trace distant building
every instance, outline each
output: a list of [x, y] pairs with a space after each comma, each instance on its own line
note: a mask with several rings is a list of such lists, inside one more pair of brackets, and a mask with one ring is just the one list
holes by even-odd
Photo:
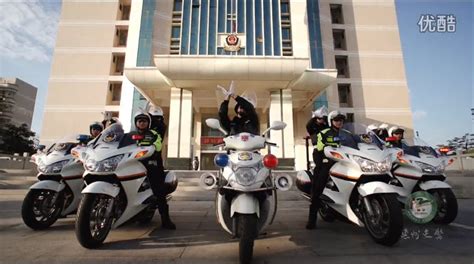
[[34, 111], [36, 96], [37, 92], [37, 88], [17, 78], [0, 78], [0, 125], [2, 124], [11, 123], [18, 126], [24, 123], [31, 127], [32, 119]]
[[[193, 157], [198, 155], [201, 169], [215, 169], [213, 158], [220, 150], [212, 144], [222, 135], [206, 126], [205, 119], [218, 117], [218, 107], [222, 100], [216, 93], [216, 85], [227, 86], [234, 79], [239, 96], [247, 89], [256, 93], [258, 101], [256, 108], [262, 131], [274, 120], [284, 121], [288, 126], [282, 131], [271, 131], [270, 138], [281, 147], [273, 150], [281, 166], [287, 168], [304, 169], [306, 165], [305, 147], [306, 123], [311, 117], [311, 111], [325, 105], [331, 110], [338, 109], [347, 114], [348, 122], [396, 124], [405, 128], [408, 136], [413, 134], [413, 123], [396, 10], [395, 0], [346, 1], [334, 0], [119, 0], [115, 1], [63, 1], [58, 33], [50, 77], [41, 137], [42, 144], [50, 144], [66, 134], [86, 132], [91, 122], [102, 120], [102, 111], [119, 117], [125, 129], [133, 129], [132, 115], [148, 102], [161, 107], [169, 127], [162, 149], [169, 169], [189, 169]], [[231, 104], [230, 115], [234, 112]]]

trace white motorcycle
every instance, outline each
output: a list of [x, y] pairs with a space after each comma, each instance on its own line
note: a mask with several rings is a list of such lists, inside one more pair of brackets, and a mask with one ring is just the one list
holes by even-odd
[[[393, 179], [390, 173], [393, 158], [391, 151], [383, 149], [373, 144], [371, 135], [363, 134], [359, 135], [341, 132], [334, 140], [339, 143], [339, 147], [325, 146], [324, 151], [325, 156], [335, 162], [329, 172], [329, 179], [321, 196], [322, 204], [319, 213], [324, 221], [333, 222], [338, 216], [345, 218], [359, 226], [364, 226], [375, 242], [388, 246], [395, 244], [400, 238], [403, 226], [403, 217], [401, 208], [396, 196], [401, 192], [400, 188], [389, 184]], [[311, 200], [311, 184], [312, 176], [310, 171], [299, 171], [297, 175], [297, 187], [307, 199]]]
[[[148, 180], [146, 167], [140, 161], [153, 155], [155, 146], [139, 146], [136, 142], [144, 137], [139, 135], [126, 136], [120, 123], [115, 123], [103, 131], [99, 137], [90, 143], [86, 151], [82, 157], [85, 169], [83, 177], [84, 181], [87, 185], [82, 192], [83, 197], [79, 206], [76, 223], [76, 237], [82, 246], [88, 248], [98, 248], [106, 238], [110, 230], [132, 220], [137, 220], [142, 223], [150, 222], [154, 216], [155, 208], [152, 204], [153, 194]], [[172, 172], [166, 172], [165, 187], [167, 194], [173, 193], [177, 186], [176, 175]]]
[[[445, 167], [449, 165], [453, 160], [448, 157], [444, 157], [440, 155], [428, 144], [419, 137], [414, 139], [403, 139], [403, 149], [399, 148], [390, 148], [397, 153], [392, 172], [397, 180], [392, 183], [403, 188], [399, 200], [407, 205], [408, 214], [409, 218], [419, 223], [426, 223], [432, 221], [441, 224], [449, 224], [456, 218], [458, 209], [457, 201], [450, 185], [446, 183]], [[416, 205], [417, 201], [425, 201], [425, 205], [423, 209], [419, 209]], [[426, 203], [430, 200], [435, 200], [435, 204]], [[391, 138], [387, 138], [388, 143], [394, 140]], [[411, 206], [414, 202], [415, 207]]]
[[81, 196], [81, 190], [83, 186], [82, 175], [84, 171], [82, 163], [73, 155], [73, 149], [78, 145], [77, 140], [82, 140], [73, 136], [68, 136], [59, 141], [54, 144], [46, 151], [39, 150], [37, 154], [33, 155], [32, 160], [37, 166], [38, 173], [37, 178], [40, 181], [31, 186], [23, 202], [21, 213], [24, 223], [29, 227], [35, 230], [45, 229], [55, 223], [59, 217], [63, 217], [76, 212]]
[[[276, 213], [277, 204], [276, 189], [287, 191], [292, 186], [292, 178], [288, 175], [282, 175], [275, 177], [271, 171], [278, 166], [278, 160], [272, 153], [263, 157], [258, 151], [268, 145], [276, 146], [276, 144], [268, 142], [266, 137], [247, 133], [241, 133], [225, 137], [223, 145], [227, 153], [217, 154], [214, 160], [216, 164], [220, 169], [217, 177], [210, 173], [206, 173], [201, 176], [200, 184], [205, 190], [217, 189], [216, 202], [216, 211], [217, 219], [223, 229], [234, 237], [240, 238], [239, 247], [240, 263], [248, 263], [252, 260], [254, 240], [265, 228], [272, 223]], [[206, 123], [210, 128], [218, 129], [226, 135], [226, 131], [222, 129], [217, 119], [207, 119]], [[287, 125], [283, 122], [275, 121], [263, 134], [271, 130], [282, 130]]]

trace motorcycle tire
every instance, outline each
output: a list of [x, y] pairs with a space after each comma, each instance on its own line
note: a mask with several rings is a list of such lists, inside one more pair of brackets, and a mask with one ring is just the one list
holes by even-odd
[[[91, 249], [96, 248], [102, 245], [107, 236], [111, 229], [113, 220], [112, 216], [100, 220], [104, 221], [104, 223], [98, 225], [102, 227], [97, 231], [91, 229], [91, 222], [97, 221], [98, 214], [103, 213], [106, 208], [100, 204], [104, 199], [114, 199], [111, 197], [103, 194], [99, 194], [85, 193], [79, 205], [77, 217], [75, 226], [75, 230], [76, 236], [79, 242], [83, 247]], [[97, 225], [93, 226], [97, 228]]]
[[238, 217], [238, 233], [240, 237], [239, 246], [239, 255], [240, 263], [245, 264], [250, 263], [252, 259], [253, 255], [254, 240], [256, 239], [258, 231], [257, 226], [258, 219], [256, 214], [239, 214]]
[[62, 207], [64, 200], [63, 194], [61, 191], [58, 195], [54, 204], [53, 205], [43, 204], [49, 201], [57, 192], [51, 190], [41, 189], [31, 189], [29, 191], [24, 199], [21, 210], [22, 219], [27, 226], [34, 230], [42, 230], [47, 228], [54, 224], [60, 216], [63, 208]]
[[[368, 198], [375, 216], [372, 221], [365, 208], [362, 213], [366, 230], [375, 242], [387, 246], [391, 246], [398, 242], [401, 236], [403, 225], [403, 214], [399, 203], [397, 200], [396, 195], [392, 194], [376, 194], [368, 196]], [[386, 228], [382, 233], [380, 230], [381, 228]]]
[[435, 198], [437, 202], [438, 206], [438, 211], [436, 215], [433, 220], [434, 223], [439, 224], [444, 224], [446, 225], [454, 221], [457, 216], [458, 211], [458, 207], [457, 200], [454, 194], [451, 189], [434, 189], [429, 191]]

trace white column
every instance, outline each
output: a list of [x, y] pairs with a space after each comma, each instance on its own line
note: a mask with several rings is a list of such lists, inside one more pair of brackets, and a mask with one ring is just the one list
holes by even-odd
[[[143, 0], [133, 0], [131, 6], [130, 16], [127, 40], [127, 44], [125, 62], [125, 67], [127, 68], [136, 67], [139, 39], [140, 30], [141, 24], [141, 17], [143, 4]], [[131, 128], [131, 121], [132, 115], [133, 101], [134, 85], [124, 76], [123, 80], [119, 112], [119, 117], [125, 131], [129, 131]]]
[[169, 117], [168, 136], [168, 151], [167, 158], [178, 158], [179, 143], [180, 119], [180, 113], [181, 93], [181, 89], [177, 88], [171, 88], [170, 103]]
[[180, 137], [179, 148], [179, 158], [191, 158], [191, 149], [192, 121], [193, 123], [192, 114], [192, 92], [187, 90], [181, 89], [182, 93], [181, 94], [181, 111], [180, 130], [179, 139]]
[[309, 58], [309, 38], [307, 16], [307, 11], [306, 0], [291, 0], [290, 2], [291, 6], [290, 10], [291, 14], [291, 28], [293, 51], [293, 57], [300, 57]]
[[[281, 97], [280, 90], [276, 92], [271, 92], [270, 97], [271, 103], [270, 101], [269, 118], [269, 125], [274, 121], [282, 121], [282, 112]], [[279, 158], [283, 158], [283, 135], [281, 131], [270, 130], [270, 138], [271, 142], [276, 143], [280, 148], [271, 147], [271, 152]]]
[[287, 89], [282, 91], [282, 117], [284, 118], [281, 120], [287, 124], [286, 128], [283, 130], [282, 135], [283, 133], [284, 153], [283, 158], [294, 159], [295, 155], [294, 150], [294, 131], [293, 112], [292, 91]]
[[169, 121], [168, 138], [168, 158], [191, 158], [191, 146], [192, 124], [192, 92], [190, 91], [178, 88], [171, 88]]
[[194, 146], [193, 153], [193, 157], [198, 155], [200, 161], [201, 159], [199, 156], [200, 156], [201, 148], [201, 135], [202, 117], [201, 113], [195, 113], [194, 118], [194, 143], [193, 141]]

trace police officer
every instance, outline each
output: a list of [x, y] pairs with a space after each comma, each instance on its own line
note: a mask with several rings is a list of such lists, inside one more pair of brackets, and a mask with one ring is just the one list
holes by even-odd
[[[255, 103], [248, 98], [242, 96], [236, 96], [233, 92], [233, 82], [229, 91], [230, 92], [225, 93], [226, 99], [221, 103], [219, 111], [219, 119], [221, 124], [225, 130], [230, 132], [230, 136], [236, 134], [243, 132], [247, 132], [255, 135], [259, 135], [260, 133], [258, 116], [255, 109]], [[233, 98], [237, 103], [234, 109], [237, 115], [231, 120], [229, 119], [228, 114], [228, 107], [230, 98]]]
[[343, 134], [352, 138], [352, 134], [348, 131], [342, 128], [344, 123], [345, 117], [343, 114], [338, 111], [332, 111], [328, 116], [328, 123], [330, 127], [323, 130], [317, 135], [316, 151], [315, 160], [316, 166], [314, 170], [315, 179], [312, 183], [312, 192], [308, 221], [306, 227], [308, 229], [316, 229], [317, 213], [321, 206], [321, 201], [320, 197], [326, 185], [329, 175], [329, 170], [334, 163], [335, 162], [325, 157], [324, 152], [324, 146], [338, 146], [339, 144], [335, 139]]
[[152, 119], [148, 113], [140, 112], [134, 116], [134, 122], [137, 130], [134, 132], [145, 137], [138, 143], [141, 145], [155, 145], [155, 152], [151, 157], [142, 161], [148, 170], [147, 176], [151, 186], [152, 191], [156, 198], [156, 203], [161, 216], [162, 223], [162, 227], [166, 229], [176, 229], [175, 225], [171, 220], [169, 214], [169, 207], [167, 203], [165, 190], [164, 189], [165, 175], [162, 157], [161, 155], [162, 145], [162, 136], [156, 131], [150, 128]]
[[329, 127], [327, 123], [326, 124], [326, 120], [328, 113], [327, 109], [324, 105], [312, 113], [312, 118], [310, 119], [306, 125], [306, 128], [307, 132], [310, 136], [313, 145], [317, 145], [317, 134], [321, 131]]
[[89, 126], [90, 138], [91, 140], [97, 137], [103, 131], [103, 127], [101, 123], [99, 122], [94, 122]]
[[390, 128], [388, 132], [390, 136], [394, 137], [397, 139], [394, 141], [390, 142], [391, 147], [402, 148], [403, 148], [402, 140], [404, 137], [404, 129], [401, 128], [397, 126], [394, 126]]

